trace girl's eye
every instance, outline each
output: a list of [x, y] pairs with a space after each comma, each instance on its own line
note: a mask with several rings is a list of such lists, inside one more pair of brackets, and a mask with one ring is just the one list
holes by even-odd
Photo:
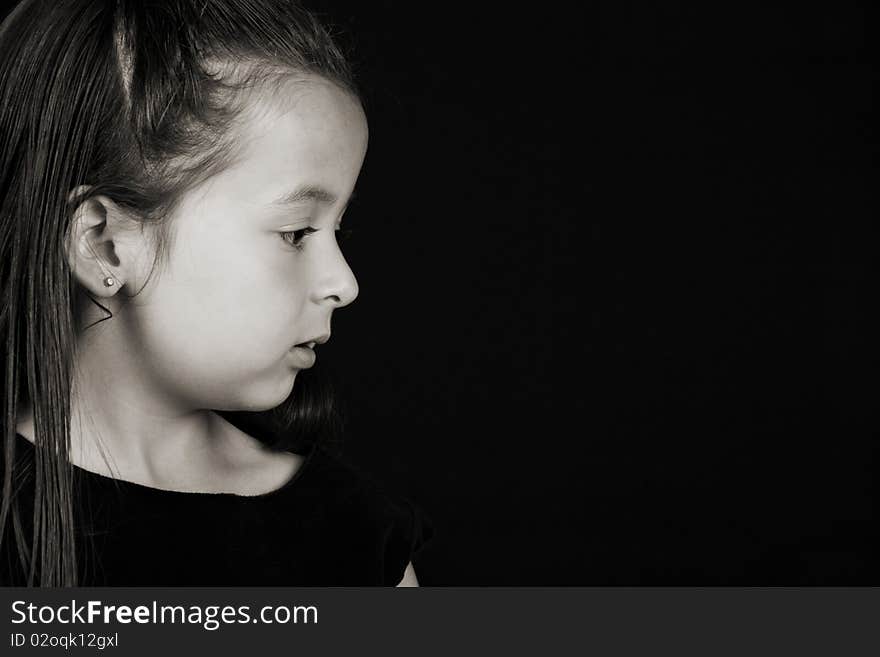
[[[319, 231], [317, 229], [310, 227], [293, 231], [282, 231], [280, 234], [284, 240], [299, 250], [303, 250], [305, 240], [308, 236]], [[354, 230], [350, 228], [340, 228], [335, 230], [336, 233], [340, 239], [347, 240], [351, 238]]]
[[[311, 227], [306, 227], [306, 228], [294, 231], [286, 231], [280, 232], [280, 234], [284, 240], [299, 250], [304, 249], [304, 239], [318, 230]], [[291, 241], [290, 236], [294, 236]]]

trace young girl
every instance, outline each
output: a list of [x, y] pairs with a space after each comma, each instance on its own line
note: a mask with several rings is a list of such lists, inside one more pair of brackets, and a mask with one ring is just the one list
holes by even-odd
[[367, 150], [367, 123], [349, 67], [329, 36], [308, 12], [286, 0], [24, 0], [0, 28], [0, 286], [2, 290], [2, 507], [0, 511], [0, 585], [417, 585], [411, 557], [433, 533], [428, 518], [408, 500], [391, 495], [329, 449], [338, 423], [329, 393], [312, 367], [331, 334], [332, 313], [355, 300], [359, 288], [335, 238]]

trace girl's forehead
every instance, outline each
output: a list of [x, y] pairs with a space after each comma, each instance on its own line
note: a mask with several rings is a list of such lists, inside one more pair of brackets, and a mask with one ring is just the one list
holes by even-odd
[[368, 135], [366, 118], [358, 100], [349, 93], [331, 82], [319, 79], [288, 83], [273, 93], [256, 95], [250, 111], [244, 113], [241, 131], [245, 156], [277, 158], [287, 163], [312, 161], [316, 165], [325, 160], [336, 160], [365, 151]]
[[251, 111], [243, 113], [245, 120], [258, 131], [270, 128], [281, 122], [285, 126], [311, 131], [326, 131], [330, 130], [358, 132], [366, 129], [366, 119], [359, 100], [348, 91], [323, 77], [307, 76], [288, 80], [261, 92], [254, 92], [253, 101], [247, 104]]
[[223, 197], [245, 197], [254, 204], [264, 204], [291, 185], [313, 184], [329, 189], [343, 199], [353, 187], [365, 155], [368, 137], [366, 119], [357, 99], [332, 83], [296, 85], [285, 94], [262, 95], [253, 100], [253, 106], [243, 114], [237, 137], [241, 140], [239, 153], [234, 164], [209, 183], [213, 193]]

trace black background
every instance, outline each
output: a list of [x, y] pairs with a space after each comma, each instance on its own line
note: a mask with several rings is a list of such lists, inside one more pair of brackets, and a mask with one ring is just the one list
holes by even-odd
[[860, 7], [837, 3], [793, 10], [739, 3], [484, 3], [342, 2], [325, 0], [306, 3], [336, 26], [357, 67], [370, 125], [370, 147], [354, 200], [343, 222], [356, 232], [343, 248], [361, 286], [357, 301], [334, 314], [333, 340], [320, 350], [318, 366], [331, 370], [348, 411], [347, 455], [390, 487], [411, 497], [432, 517], [438, 534], [415, 562], [422, 585], [783, 584], [879, 584], [873, 479], [876, 359], [867, 318], [876, 298], [871, 260], [878, 242], [871, 223], [874, 137], [871, 115], [873, 72], [866, 49], [869, 16]]
[[872, 469], [876, 361], [865, 323], [876, 296], [867, 279], [877, 242], [868, 216], [874, 139], [870, 117], [873, 70], [868, 65], [865, 11], [838, 3], [793, 11], [739, 3], [569, 4], [518, 5], [312, 2], [349, 36], [367, 103], [371, 142], [355, 201], [345, 220], [356, 232], [344, 249], [361, 285], [359, 300], [334, 315], [334, 339], [318, 358], [333, 368], [350, 411], [347, 454], [425, 507], [439, 533], [415, 563], [422, 584], [879, 584]]

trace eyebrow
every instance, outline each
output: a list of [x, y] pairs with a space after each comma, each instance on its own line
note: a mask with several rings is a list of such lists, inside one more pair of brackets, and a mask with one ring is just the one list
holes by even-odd
[[[285, 207], [299, 204], [305, 202], [315, 202], [327, 205], [334, 205], [338, 200], [338, 196], [325, 188], [313, 185], [307, 185], [284, 194], [269, 204], [274, 207]], [[351, 200], [356, 196], [353, 190], [346, 204], [346, 209]]]

